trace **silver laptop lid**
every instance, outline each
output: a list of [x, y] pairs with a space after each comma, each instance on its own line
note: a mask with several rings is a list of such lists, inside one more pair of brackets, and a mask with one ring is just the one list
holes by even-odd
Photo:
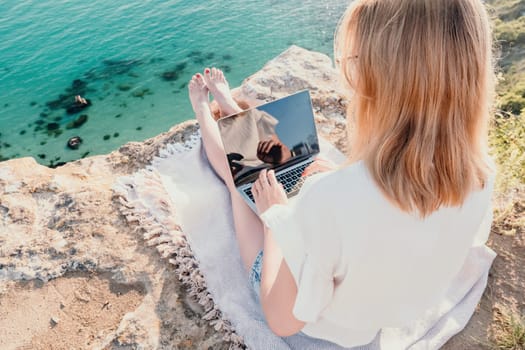
[[221, 136], [236, 187], [254, 181], [261, 169], [268, 168], [275, 169], [276, 171], [302, 161], [314, 155], [319, 153], [319, 143], [315, 126], [312, 104], [308, 89], [285, 97], [218, 120], [218, 124]]

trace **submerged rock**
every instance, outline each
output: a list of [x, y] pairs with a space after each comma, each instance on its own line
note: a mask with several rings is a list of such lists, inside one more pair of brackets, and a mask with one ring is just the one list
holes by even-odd
[[176, 71], [165, 71], [167, 72], [163, 72], [161, 76], [163, 80], [168, 81], [174, 81], [178, 79], [179, 77], [179, 73]]
[[72, 81], [72, 82], [70, 87], [65, 88], [64, 93], [60, 94], [57, 99], [44, 103], [50, 110], [67, 109], [74, 107], [75, 96], [78, 95], [84, 96], [88, 91], [87, 85], [89, 84], [85, 81], [80, 79], [76, 79]]
[[58, 123], [54, 122], [50, 123], [48, 123], [47, 126], [47, 130], [50, 131], [56, 130], [59, 129], [60, 125]]
[[132, 87], [132, 85], [128, 84], [119, 84], [117, 87], [118, 90], [123, 91], [129, 91]]
[[63, 166], [67, 164], [67, 162], [59, 162], [55, 163], [54, 161], [50, 161], [49, 165], [47, 166], [50, 168], [54, 168], [52, 169]]
[[83, 141], [79, 136], [74, 136], [69, 139], [67, 143], [67, 147], [74, 150], [78, 149], [80, 145]]
[[69, 105], [70, 106], [66, 108], [66, 112], [69, 114], [74, 114], [79, 112], [87, 108], [92, 105], [92, 103], [90, 99], [86, 99], [87, 104], [76, 102], [75, 102]]
[[62, 134], [63, 132], [63, 130], [61, 129], [55, 129], [57, 130], [49, 131], [48, 132], [48, 136], [54, 136], [56, 138]]
[[118, 60], [108, 59], [103, 61], [101, 66], [91, 69], [83, 75], [88, 79], [93, 80], [108, 80], [115, 76], [127, 74], [128, 75], [132, 74], [132, 69], [142, 64], [144, 61], [136, 59], [124, 60]]
[[149, 88], [142, 88], [144, 89], [137, 90], [132, 93], [132, 96], [138, 98], [145, 98], [143, 97], [147, 95], [151, 95], [153, 94], [150, 90]]
[[191, 57], [195, 57], [202, 56], [203, 52], [198, 50], [194, 50], [192, 51], [186, 56]]
[[187, 66], [187, 62], [182, 62], [178, 63], [175, 67], [174, 70], [177, 71], [181, 72], [185, 70]]
[[79, 95], [83, 95], [85, 91], [87, 88], [88, 83], [80, 79], [74, 79], [71, 87], [73, 91], [74, 92]]
[[82, 126], [83, 124], [87, 122], [88, 118], [88, 115], [84, 114], [82, 114], [74, 120], [66, 125], [66, 129], [78, 128]]
[[232, 68], [231, 70], [231, 66], [227, 65], [221, 65], [219, 68], [225, 72], [223, 73], [227, 73], [231, 72]]

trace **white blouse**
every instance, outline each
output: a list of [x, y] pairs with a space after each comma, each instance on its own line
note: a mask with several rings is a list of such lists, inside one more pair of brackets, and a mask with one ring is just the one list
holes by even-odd
[[338, 170], [315, 175], [308, 179], [298, 195], [286, 205], [273, 205], [260, 216], [275, 238], [298, 286], [298, 293], [293, 309], [294, 317], [307, 323], [302, 331], [310, 336], [325, 339], [346, 347], [370, 343], [382, 327], [401, 327], [421, 316], [427, 310], [440, 301], [455, 276], [460, 270], [471, 247], [484, 244], [487, 240], [492, 219], [491, 198], [493, 183], [492, 178], [484, 189], [470, 194], [461, 207], [444, 207], [423, 219], [402, 211], [389, 202], [376, 185], [362, 161]]

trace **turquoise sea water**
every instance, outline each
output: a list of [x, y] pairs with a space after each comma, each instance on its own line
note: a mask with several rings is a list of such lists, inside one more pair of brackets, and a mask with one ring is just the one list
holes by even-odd
[[[211, 0], [207, 1], [173, 0], [130, 1], [126, 0], [49, 0], [41, 1], [3, 0], [0, 4], [0, 160], [31, 155], [42, 164], [51, 165], [91, 155], [107, 153], [132, 140], [139, 141], [167, 130], [173, 125], [193, 117], [188, 99], [186, 83], [194, 72], [201, 71], [208, 66], [222, 67], [233, 88], [293, 43], [331, 55], [334, 29], [347, 4], [348, 0], [259, 0]], [[91, 100], [92, 106], [76, 114], [68, 114], [65, 108], [77, 93]], [[73, 136], [80, 136], [83, 141], [77, 151], [66, 148], [67, 140]]]

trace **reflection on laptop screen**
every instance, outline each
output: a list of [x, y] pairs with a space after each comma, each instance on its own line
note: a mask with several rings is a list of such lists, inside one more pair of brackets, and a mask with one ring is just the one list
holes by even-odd
[[252, 181], [258, 172], [264, 168], [273, 168], [277, 170], [290, 164], [301, 161], [319, 152], [319, 145], [316, 132], [311, 101], [308, 91], [302, 91], [293, 95], [279, 99], [220, 120], [218, 124], [231, 171], [236, 185]]

